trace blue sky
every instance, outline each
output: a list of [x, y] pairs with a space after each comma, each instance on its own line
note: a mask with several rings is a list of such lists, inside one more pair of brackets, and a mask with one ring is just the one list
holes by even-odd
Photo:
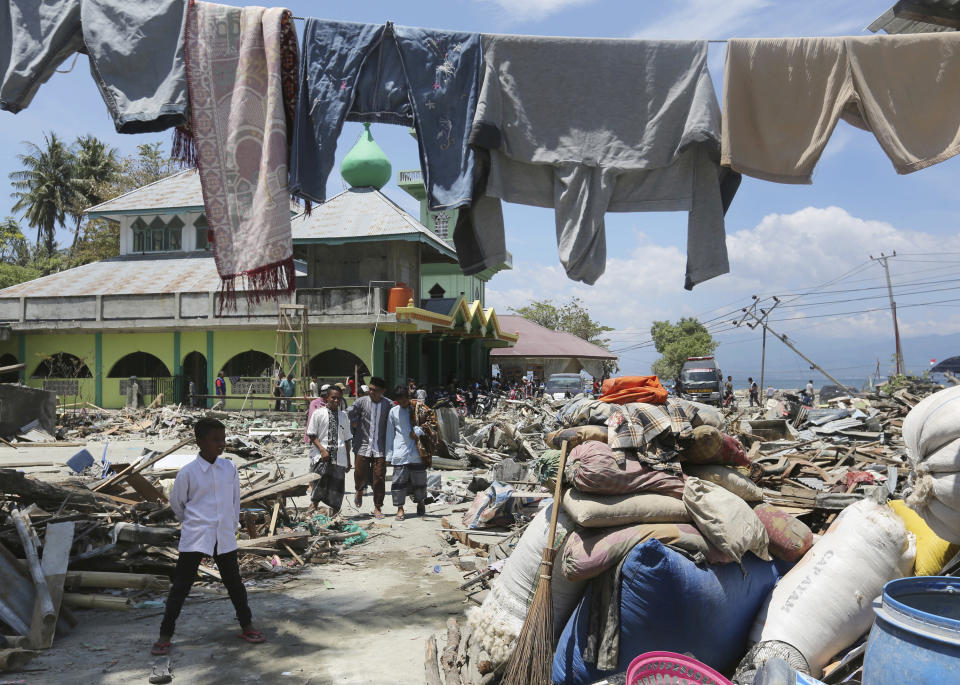
[[[780, 294], [786, 302], [772, 318], [800, 347], [815, 346], [822, 365], [849, 364], [831, 350], [892, 339], [882, 268], [868, 257], [895, 250], [902, 256], [890, 261], [904, 337], [960, 333], [960, 298], [959, 158], [913, 174], [899, 177], [872, 135], [840, 122], [817, 168], [812, 186], [781, 185], [745, 178], [726, 219], [732, 272], [685, 292], [682, 288], [686, 229], [686, 213], [609, 214], [607, 220], [608, 272], [592, 287], [567, 280], [556, 257], [553, 211], [506, 204], [507, 241], [514, 258], [514, 271], [498, 274], [488, 285], [488, 303], [503, 311], [532, 299], [582, 297], [598, 320], [615, 327], [613, 350], [622, 350], [621, 369], [630, 372], [646, 372], [657, 353], [649, 346], [625, 349], [648, 342], [650, 321], [692, 315], [714, 321], [720, 356], [759, 357], [759, 333], [726, 325], [727, 313], [750, 302], [751, 295]], [[773, 2], [769, 0], [450, 0], [443, 2], [288, 3], [296, 15], [306, 16], [321, 9], [326, 18], [373, 22], [392, 21], [405, 24], [487, 32], [618, 37], [724, 39], [729, 37], [855, 35], [892, 4], [892, 0]], [[41, 88], [29, 108], [18, 114], [0, 113], [0, 216], [9, 213], [7, 174], [16, 168], [22, 140], [39, 141], [43, 131], [53, 131], [69, 141], [88, 132], [108, 141], [123, 153], [133, 152], [137, 143], [158, 140], [168, 144], [170, 135], [118, 136], [89, 73], [86, 57], [80, 55], [71, 73], [57, 74]], [[404, 128], [375, 125], [372, 133], [393, 162], [394, 172], [418, 166], [416, 144]], [[724, 44], [710, 45], [710, 67], [718, 93], [722, 86]], [[359, 135], [359, 126], [350, 124], [340, 138], [338, 152], [341, 158]], [[849, 273], [847, 277], [824, 291], [855, 290], [789, 298]], [[416, 203], [391, 183], [385, 192], [416, 214]], [[926, 342], [922, 349], [907, 349], [912, 360], [945, 354]], [[336, 173], [327, 188], [331, 194], [345, 187]], [[796, 364], [790, 353], [780, 350], [773, 355], [785, 364]], [[858, 362], [865, 372], [875, 365], [875, 357]]]

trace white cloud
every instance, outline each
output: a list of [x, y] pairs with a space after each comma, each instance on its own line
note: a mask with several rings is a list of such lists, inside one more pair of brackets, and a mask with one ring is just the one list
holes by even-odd
[[592, 3], [596, 0], [480, 0], [485, 3], [497, 5], [508, 18], [517, 21], [542, 19], [559, 12], [570, 7]]
[[771, 5], [773, 0], [726, 0], [720, 3], [713, 0], [681, 0], [669, 4], [670, 11], [661, 18], [639, 28], [634, 34], [634, 38], [663, 39], [701, 39], [724, 38], [734, 33], [753, 18], [757, 12]]
[[[598, 322], [616, 327], [613, 348], [645, 340], [653, 320], [705, 314], [702, 320], [750, 303], [752, 295], [783, 295], [785, 301], [774, 317], [784, 319], [777, 329], [795, 338], [808, 332], [820, 338], [844, 338], [889, 336], [891, 324], [881, 266], [869, 262], [869, 256], [896, 251], [903, 256], [890, 261], [894, 284], [917, 280], [960, 278], [960, 254], [950, 257], [947, 252], [960, 253], [960, 235], [940, 236], [895, 227], [888, 222], [858, 218], [840, 207], [808, 208], [793, 213], [767, 215], [754, 228], [728, 231], [727, 242], [732, 272], [697, 286], [690, 294], [682, 289], [686, 257], [680, 247], [656, 245], [647, 235], [637, 232], [634, 250], [623, 257], [609, 257], [604, 274], [593, 287], [567, 280], [561, 265], [517, 262], [513, 271], [498, 274], [487, 289], [487, 302], [502, 313], [535, 299], [567, 300], [570, 296], [580, 296]], [[960, 333], [960, 304], [909, 306], [913, 304], [960, 298], [960, 289], [907, 296], [910, 287], [898, 287], [897, 301], [902, 336]], [[826, 289], [846, 292], [786, 302], [786, 298], [842, 276], [858, 266], [860, 271]], [[907, 253], [929, 253], [944, 261], [929, 263]], [[958, 286], [958, 282], [912, 288], [917, 290]], [[817, 306], [810, 303], [848, 299], [855, 301]], [[878, 310], [840, 317], [836, 313]], [[852, 291], [866, 286], [876, 290]]]
[[865, 26], [889, 6], [888, 0], [870, 0], [870, 6], [865, 8], [865, 3], [852, 3], [848, 6], [839, 5], [832, 0], [809, 0], [803, 3], [766, 0], [726, 0], [720, 3], [713, 0], [677, 0], [663, 5], [670, 9], [657, 20], [637, 28], [633, 37], [656, 39], [725, 39], [731, 37], [761, 37], [817, 35], [838, 35], [861, 34]]

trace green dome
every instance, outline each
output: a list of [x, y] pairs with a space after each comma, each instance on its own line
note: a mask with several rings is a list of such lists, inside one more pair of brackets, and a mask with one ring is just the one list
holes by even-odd
[[392, 172], [391, 164], [380, 146], [374, 141], [369, 128], [369, 123], [364, 123], [364, 130], [356, 143], [341, 162], [341, 176], [353, 187], [372, 187], [379, 190], [390, 180]]

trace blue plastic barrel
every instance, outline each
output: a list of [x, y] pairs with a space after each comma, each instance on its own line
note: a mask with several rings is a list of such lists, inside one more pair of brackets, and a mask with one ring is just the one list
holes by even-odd
[[870, 634], [864, 659], [863, 685], [943, 685], [960, 682], [960, 578], [932, 577], [910, 577], [887, 582], [880, 601], [874, 603], [876, 620]]

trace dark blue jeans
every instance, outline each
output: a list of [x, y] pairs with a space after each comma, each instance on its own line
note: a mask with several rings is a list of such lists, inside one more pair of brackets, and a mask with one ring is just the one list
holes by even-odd
[[450, 32], [400, 26], [367, 24], [307, 19], [301, 55], [300, 84], [290, 166], [290, 192], [315, 202], [324, 202], [327, 179], [334, 165], [337, 140], [345, 121], [389, 123], [415, 127], [429, 207], [436, 210], [470, 205], [473, 193], [474, 154], [467, 141], [478, 97], [482, 58], [479, 34]]

